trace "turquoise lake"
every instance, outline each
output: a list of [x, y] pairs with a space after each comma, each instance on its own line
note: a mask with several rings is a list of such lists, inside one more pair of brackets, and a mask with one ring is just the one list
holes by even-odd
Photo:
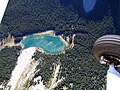
[[64, 51], [64, 50], [66, 46], [64, 42], [58, 37], [54, 36], [50, 36], [44, 35], [45, 36], [37, 35], [31, 35], [27, 36], [22, 42], [23, 47], [24, 45], [24, 49], [31, 47], [33, 47], [42, 48], [46, 53], [57, 54], [63, 51]]

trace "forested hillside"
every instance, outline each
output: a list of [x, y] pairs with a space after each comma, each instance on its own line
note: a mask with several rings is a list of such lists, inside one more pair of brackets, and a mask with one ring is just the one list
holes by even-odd
[[[58, 62], [61, 63], [61, 67], [59, 77], [65, 77], [64, 81], [59, 84], [55, 89], [56, 90], [101, 90], [105, 90], [105, 85], [106, 81], [105, 80], [107, 67], [100, 65], [98, 61], [94, 59], [93, 55], [92, 54], [92, 48], [94, 43], [97, 38], [103, 35], [109, 34], [113, 34], [115, 33], [115, 29], [112, 16], [111, 17], [110, 9], [107, 10], [102, 18], [101, 18], [94, 20], [88, 20], [84, 17], [82, 17], [71, 6], [66, 7], [59, 2], [62, 0], [10, 0], [10, 1], [1, 25], [0, 28], [0, 37], [1, 39], [7, 36], [6, 33], [8, 32], [12, 34], [17, 40], [21, 40], [23, 36], [39, 32], [41, 32], [49, 30], [54, 30], [58, 36], [59, 35], [63, 34], [66, 36], [72, 37], [72, 34], [76, 34], [75, 41], [75, 45], [72, 49], [67, 49], [65, 54], [55, 55], [49, 55], [38, 53], [36, 58], [42, 58], [43, 62], [42, 61], [38, 67], [36, 68], [41, 70], [35, 75], [35, 77], [39, 76], [39, 75], [43, 77], [43, 81], [46, 86], [48, 85], [49, 81], [52, 76], [53, 68], [53, 63], [58, 64]], [[19, 52], [20, 48], [16, 47], [11, 47], [13, 48], [6, 48], [0, 51], [0, 82], [2, 82], [5, 80], [9, 80], [11, 73], [15, 66], [18, 55], [17, 52]], [[94, 15], [95, 11], [91, 13]]]
[[19, 52], [21, 48], [22, 47], [14, 47], [10, 48], [6, 47], [6, 48], [1, 50], [0, 53], [0, 85], [1, 83], [1, 82], [5, 82], [9, 80], [11, 76], [12, 71], [16, 65], [17, 59], [18, 55], [19, 57]]

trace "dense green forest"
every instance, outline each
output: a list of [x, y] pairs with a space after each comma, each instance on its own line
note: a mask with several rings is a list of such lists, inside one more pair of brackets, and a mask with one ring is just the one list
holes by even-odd
[[[75, 40], [75, 44], [74, 48], [66, 50], [66, 52], [65, 54], [57, 55], [45, 55], [43, 54], [37, 55], [37, 58], [44, 58], [42, 64], [41, 64], [37, 67], [41, 69], [36, 76], [41, 75], [42, 75], [44, 82], [47, 85], [49, 82], [49, 80], [52, 76], [53, 69], [50, 69], [50, 67], [53, 67], [52, 63], [56, 63], [56, 65], [59, 61], [61, 64], [61, 71], [60, 76], [65, 78], [64, 82], [61, 83], [55, 90], [63, 89], [63, 87], [67, 87], [67, 90], [88, 90], [89, 87], [89, 90], [99, 90], [103, 89], [105, 90], [106, 76], [106, 72], [107, 68], [104, 66], [100, 65], [98, 61], [94, 59], [93, 55], [92, 54], [92, 48], [94, 43], [97, 38], [105, 34], [111, 34], [112, 30], [114, 30], [112, 23], [112, 18], [110, 17], [106, 17], [102, 20], [104, 21], [92, 22], [88, 22], [87, 25], [85, 21], [83, 21], [86, 26], [79, 26], [79, 29], [83, 28], [81, 29], [86, 32], [88, 33], [83, 33], [77, 32], [76, 35]], [[73, 30], [63, 32], [67, 35], [71, 35], [75, 31]], [[70, 85], [72, 84], [73, 86], [71, 87]], [[59, 60], [60, 58], [60, 62]]]
[[[53, 72], [53, 63], [57, 63], [60, 62], [61, 64], [61, 68], [60, 70], [61, 72], [59, 77], [65, 77], [65, 80], [58, 85], [55, 89], [56, 90], [63, 90], [63, 87], [65, 87], [69, 90], [105, 90], [106, 77], [106, 73], [107, 67], [100, 65], [98, 61], [94, 59], [93, 55], [92, 54], [92, 48], [94, 43], [97, 38], [103, 35], [110, 34], [114, 34], [115, 32], [114, 26], [113, 19], [110, 14], [111, 13], [105, 15], [102, 19], [94, 21], [94, 20], [89, 21], [84, 18], [80, 17], [79, 16], [73, 9], [64, 7], [65, 6], [60, 5], [59, 0], [41, 0], [43, 1], [35, 0], [20, 0], [16, 1], [14, 0], [10, 0], [9, 5], [7, 9], [4, 17], [0, 29], [0, 38], [4, 38], [7, 34], [4, 32], [8, 32], [15, 36], [16, 39], [21, 40], [22, 36], [32, 34], [37, 32], [41, 32], [49, 30], [53, 30], [59, 35], [63, 34], [70, 37], [73, 35], [71, 34], [76, 34], [75, 41], [75, 45], [72, 49], [67, 49], [65, 54], [55, 55], [48, 55], [40, 53], [39, 53], [34, 57], [38, 59], [38, 58], [42, 58], [42, 62], [38, 65], [37, 69], [41, 69], [40, 70], [35, 76], [36, 77], [40, 75], [43, 77], [43, 81], [46, 86], [49, 82], [49, 79], [53, 76], [51, 76]], [[0, 82], [2, 82], [5, 80], [9, 80], [11, 73], [15, 66], [18, 55], [17, 52], [19, 52], [20, 48], [16, 47], [11, 47], [13, 48], [6, 48], [0, 51]]]
[[2, 81], [3, 82], [4, 82], [9, 80], [11, 76], [12, 71], [16, 65], [17, 59], [18, 55], [19, 57], [19, 52], [21, 48], [22, 47], [12, 47], [10, 48], [6, 47], [6, 48], [1, 50], [0, 53], [0, 85]]

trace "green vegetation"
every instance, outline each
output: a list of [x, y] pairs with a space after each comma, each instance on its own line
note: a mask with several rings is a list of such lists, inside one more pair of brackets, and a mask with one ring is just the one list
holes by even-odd
[[67, 22], [73, 22], [77, 19], [78, 15], [70, 10], [60, 5], [59, 0], [53, 0], [49, 1], [49, 0], [40, 1], [36, 0], [32, 1], [19, 0], [14, 2], [14, 0], [11, 0], [7, 9], [7, 11], [4, 18], [2, 23], [6, 25], [8, 25], [10, 33], [11, 33], [16, 37], [37, 32], [45, 31], [51, 29], [55, 29], [55, 27], [59, 24], [63, 24]]
[[[106, 76], [106, 72], [107, 68], [104, 66], [100, 65], [98, 61], [94, 59], [93, 55], [92, 54], [92, 48], [94, 43], [97, 38], [105, 34], [109, 34], [114, 33], [114, 29], [111, 17], [105, 17], [102, 21], [92, 22], [94, 21], [88, 22], [82, 21], [82, 19], [81, 18], [81, 22], [84, 22], [85, 25], [83, 26], [79, 26], [79, 29], [81, 29], [87, 32], [88, 33], [79, 33], [81, 32], [76, 33], [75, 41], [75, 45], [74, 48], [66, 50], [66, 54], [56, 55], [47, 55], [39, 53], [37, 53], [36, 58], [43, 58], [42, 61], [42, 63], [36, 68], [41, 70], [35, 75], [37, 76], [41, 75], [43, 78], [44, 83], [47, 87], [48, 82], [49, 84], [49, 79], [51, 78], [53, 70], [53, 63], [56, 63], [61, 62], [61, 72], [59, 77], [65, 77], [65, 80], [56, 87], [55, 90], [59, 90], [61, 88], [63, 89], [64, 87], [69, 88], [66, 90], [84, 90], [89, 88], [89, 90], [101, 90], [101, 89], [105, 90]], [[72, 32], [69, 32], [63, 30], [66, 35], [70, 35], [70, 34], [74, 33], [74, 30], [68, 30]], [[71, 86], [72, 84], [72, 88]], [[77, 26], [76, 27], [77, 29]]]
[[19, 47], [14, 47], [10, 48], [6, 47], [6, 48], [1, 50], [0, 53], [0, 83], [3, 82], [4, 82], [10, 79], [12, 71], [13, 70], [15, 66], [17, 61], [18, 53], [19, 52], [21, 48]]
[[4, 38], [6, 38], [8, 34], [9, 31], [7, 26], [4, 25], [0, 25], [0, 41]]
[[29, 78], [25, 84], [22, 88], [24, 89], [22, 90], [28, 90], [28, 88], [32, 85], [34, 85], [34, 83], [33, 79]]
[[[99, 62], [95, 60], [92, 54], [92, 48], [94, 43], [97, 38], [103, 35], [108, 34], [114, 34], [115, 32], [113, 24], [113, 20], [111, 16], [110, 15], [106, 16], [101, 20], [95, 21], [88, 21], [83, 18], [80, 18], [72, 9], [68, 8], [66, 8], [60, 5], [59, 0], [41, 0], [43, 1], [35, 0], [30, 0], [24, 1], [26, 0], [20, 0], [16, 1], [14, 0], [10, 0], [10, 2], [7, 11], [3, 20], [3, 24], [4, 24], [8, 25], [9, 29], [9, 30], [5, 29], [5, 31], [9, 32], [16, 37], [21, 37], [25, 35], [30, 34], [37, 32], [41, 32], [46, 31], [50, 29], [54, 30], [58, 34], [63, 34], [71, 37], [72, 34], [76, 34], [75, 41], [75, 46], [71, 49], [66, 50], [66, 54], [56, 55], [48, 55], [36, 52], [35, 56], [36, 60], [40, 58], [42, 59], [40, 63], [37, 68], [41, 70], [34, 76], [36, 77], [40, 75], [43, 77], [43, 81], [46, 86], [47, 86], [52, 75], [54, 69], [54, 65], [53, 63], [57, 64], [59, 61], [61, 64], [61, 72], [59, 75], [60, 78], [65, 76], [65, 80], [56, 87], [55, 90], [105, 90], [106, 76], [106, 72], [107, 68], [99, 64]], [[17, 52], [20, 50], [16, 50], [14, 46], [13, 48], [6, 48], [1, 51], [0, 52], [0, 82], [3, 82], [3, 80], [9, 80], [11, 73], [15, 66], [17, 58]], [[0, 31], [0, 36], [4, 38], [5, 34], [4, 31]], [[18, 38], [16, 39], [20, 39], [22, 38]], [[29, 86], [29, 82], [28, 85], [26, 86]]]

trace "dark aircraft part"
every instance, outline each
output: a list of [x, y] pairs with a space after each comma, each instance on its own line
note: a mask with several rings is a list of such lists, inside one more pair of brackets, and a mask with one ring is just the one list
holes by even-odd
[[96, 59], [100, 60], [101, 64], [105, 64], [108, 65], [114, 63], [116, 67], [117, 66], [120, 65], [120, 36], [118, 35], [106, 35], [104, 36], [103, 36], [98, 39], [97, 40], [94, 45], [93, 49], [93, 53], [96, 58]]

